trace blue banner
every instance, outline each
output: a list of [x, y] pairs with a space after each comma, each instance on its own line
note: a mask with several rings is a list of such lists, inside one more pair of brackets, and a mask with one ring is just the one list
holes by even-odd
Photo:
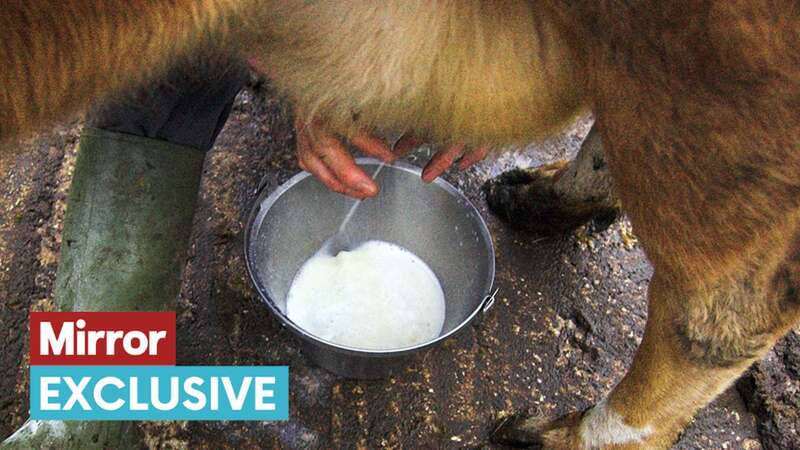
[[40, 420], [252, 420], [264, 421], [288, 419], [288, 366], [30, 366], [30, 418]]

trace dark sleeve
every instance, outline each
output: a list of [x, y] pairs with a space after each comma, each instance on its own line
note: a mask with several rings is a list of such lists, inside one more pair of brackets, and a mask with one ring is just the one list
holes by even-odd
[[210, 149], [228, 117], [235, 97], [249, 77], [246, 65], [240, 61], [232, 61], [220, 58], [212, 62], [186, 63], [173, 69], [156, 82], [139, 87], [95, 109], [87, 120], [89, 126], [116, 132], [157, 139], [206, 151]]

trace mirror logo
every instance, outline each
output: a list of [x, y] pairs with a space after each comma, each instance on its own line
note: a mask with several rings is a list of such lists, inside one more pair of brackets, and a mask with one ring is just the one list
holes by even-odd
[[34, 420], [288, 420], [288, 366], [176, 366], [175, 312], [32, 312], [30, 318], [30, 415]]

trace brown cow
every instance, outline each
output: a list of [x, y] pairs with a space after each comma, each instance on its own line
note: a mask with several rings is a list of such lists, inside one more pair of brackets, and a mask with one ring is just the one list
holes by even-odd
[[[497, 146], [534, 140], [557, 130], [588, 108], [597, 116], [595, 143], [600, 142], [619, 202], [628, 214], [655, 270], [649, 291], [649, 316], [642, 344], [627, 375], [605, 400], [588, 410], [549, 423], [522, 418], [507, 423], [499, 433], [507, 439], [544, 444], [545, 448], [667, 448], [696, 411], [721, 392], [800, 318], [800, 5], [789, 0], [663, 2], [476, 0], [403, 1], [205, 0], [6, 0], [0, 18], [0, 56], [5, 62], [0, 72], [0, 136], [5, 138], [44, 126], [134, 82], [152, 77], [175, 61], [217, 46], [258, 60], [307, 118], [326, 124], [319, 132], [349, 136], [371, 129], [409, 131], [434, 142]], [[489, 190], [493, 205], [519, 219], [542, 217], [543, 212], [562, 215], [565, 224], [578, 221], [598, 207], [609, 209], [608, 195], [598, 203], [576, 191], [568, 195], [559, 181], [567, 171], [588, 172], [572, 164], [522, 178], [501, 180]], [[547, 199], [555, 195], [569, 200], [564, 208]]]

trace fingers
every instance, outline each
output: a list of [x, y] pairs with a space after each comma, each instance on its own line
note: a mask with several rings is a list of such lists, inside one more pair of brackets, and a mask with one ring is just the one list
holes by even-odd
[[424, 168], [422, 174], [423, 182], [430, 183], [439, 176], [453, 164], [458, 157], [462, 154], [465, 147], [463, 144], [457, 144], [435, 154]]
[[490, 150], [489, 146], [482, 146], [472, 150], [465, 152], [465, 145], [461, 144], [457, 144], [435, 154], [428, 163], [424, 169], [422, 175], [423, 181], [430, 183], [450, 167], [458, 160], [458, 166], [459, 170], [465, 170], [486, 157]]
[[458, 166], [459, 170], [464, 170], [470, 167], [476, 163], [484, 159], [488, 154], [491, 149], [487, 146], [482, 146], [468, 152], [463, 156], [459, 162]]
[[[297, 132], [297, 156], [301, 167], [314, 175], [330, 189], [357, 198], [365, 198], [377, 195], [379, 187], [356, 163], [353, 157], [339, 139], [328, 133], [316, 122], [308, 123], [297, 120], [295, 125]], [[436, 153], [424, 168], [421, 179], [428, 184], [441, 175], [457, 161], [459, 170], [466, 169], [483, 159], [489, 152], [489, 147], [483, 146], [465, 152], [466, 146], [462, 144], [456, 144]], [[413, 136], [404, 136], [396, 142], [391, 150], [383, 141], [363, 132], [350, 139], [352, 143], [366, 154], [386, 162], [392, 162], [408, 153], [421, 143]]]
[[[296, 121], [297, 137], [297, 157], [299, 165], [317, 178], [331, 190], [360, 199], [373, 196], [378, 193], [378, 186], [355, 162], [353, 158], [339, 140], [312, 124], [308, 124]], [[375, 147], [370, 141], [365, 144]]]
[[409, 153], [415, 148], [422, 143], [415, 137], [411, 135], [403, 135], [395, 144], [393, 149], [393, 153], [399, 157], [405, 156]]
[[344, 194], [349, 191], [342, 183], [338, 181], [332, 173], [319, 158], [311, 157], [305, 160], [300, 160], [299, 164], [302, 169], [312, 174], [331, 190], [338, 193]]
[[364, 133], [360, 133], [349, 141], [364, 153], [379, 159], [385, 162], [390, 163], [395, 161], [397, 157], [387, 145], [381, 140]]
[[297, 137], [297, 157], [300, 168], [312, 174], [330, 189], [335, 192], [339, 193], [343, 193], [347, 190], [343, 184], [339, 182], [329, 169], [323, 164], [321, 160], [312, 153], [308, 136], [301, 127], [296, 124], [298, 132]]
[[350, 190], [360, 192], [365, 197], [371, 197], [378, 194], [378, 186], [356, 163], [352, 156], [338, 139], [328, 136], [323, 136], [316, 143], [314, 152], [331, 171], [336, 178]]

